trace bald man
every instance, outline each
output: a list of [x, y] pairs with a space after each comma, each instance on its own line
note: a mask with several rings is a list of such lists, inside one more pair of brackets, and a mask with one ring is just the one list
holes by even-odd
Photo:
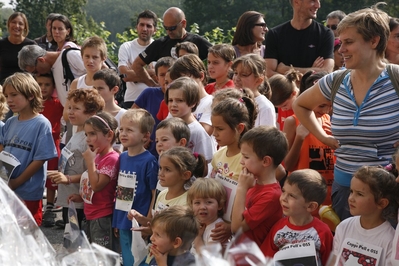
[[141, 82], [151, 87], [159, 86], [150, 76], [145, 68], [145, 66], [158, 59], [165, 56], [170, 56], [177, 58], [175, 47], [177, 43], [186, 41], [194, 43], [198, 47], [199, 53], [199, 57], [203, 60], [207, 58], [208, 50], [212, 45], [204, 38], [196, 34], [193, 34], [186, 31], [187, 22], [183, 11], [175, 6], [167, 9], [163, 15], [163, 26], [168, 35], [154, 41], [135, 59], [132, 65], [132, 68], [135, 73], [134, 77], [132, 77], [135, 82]]

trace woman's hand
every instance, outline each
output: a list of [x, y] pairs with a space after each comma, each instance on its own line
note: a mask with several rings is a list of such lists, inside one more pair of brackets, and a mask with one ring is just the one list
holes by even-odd
[[336, 149], [340, 147], [340, 145], [339, 141], [334, 138], [333, 136], [328, 135], [322, 138], [324, 139], [320, 140], [326, 145], [335, 150]]

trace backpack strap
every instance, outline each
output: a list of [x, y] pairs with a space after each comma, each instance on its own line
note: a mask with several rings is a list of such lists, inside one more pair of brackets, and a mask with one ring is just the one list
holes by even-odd
[[62, 63], [64, 80], [64, 84], [66, 88], [67, 92], [68, 90], [68, 82], [72, 82], [75, 78], [70, 68], [69, 61], [68, 63], [67, 57], [67, 53], [72, 50], [81, 50], [78, 48], [68, 48], [63, 51], [61, 57], [62, 55]]
[[387, 64], [387, 71], [390, 79], [396, 92], [399, 98], [399, 65], [393, 64]]
[[345, 77], [351, 70], [350, 69], [346, 69], [344, 70], [339, 70], [335, 71], [336, 73], [333, 78], [331, 91], [331, 95], [330, 99], [333, 104], [336, 94], [338, 91], [342, 82]]

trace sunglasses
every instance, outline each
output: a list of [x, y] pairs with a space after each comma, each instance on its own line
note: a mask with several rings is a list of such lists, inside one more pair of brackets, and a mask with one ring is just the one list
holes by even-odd
[[326, 27], [331, 29], [332, 30], [336, 30], [337, 29], [337, 25], [326, 25]]
[[168, 27], [164, 25], [163, 26], [166, 31], [172, 31], [176, 30], [176, 29], [178, 26], [179, 25], [183, 22], [181, 20], [177, 25], [169, 27]]
[[266, 28], [267, 26], [267, 24], [265, 23], [256, 23], [258, 24], [254, 24], [254, 26], [259, 26], [263, 28]]

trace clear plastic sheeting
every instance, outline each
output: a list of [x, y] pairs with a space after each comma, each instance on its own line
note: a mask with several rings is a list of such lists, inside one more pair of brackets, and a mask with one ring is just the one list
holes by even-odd
[[105, 248], [96, 244], [90, 244], [87, 239], [85, 234], [77, 228], [72, 227], [70, 234], [73, 244], [68, 248], [64, 248], [57, 254], [47, 239], [35, 222], [31, 214], [24, 204], [7, 185], [3, 180], [0, 180], [0, 266], [24, 266], [28, 265], [41, 266], [70, 266], [74, 265], [85, 266], [90, 266], [94, 265], [103, 266], [120, 266], [120, 259], [119, 254]]

